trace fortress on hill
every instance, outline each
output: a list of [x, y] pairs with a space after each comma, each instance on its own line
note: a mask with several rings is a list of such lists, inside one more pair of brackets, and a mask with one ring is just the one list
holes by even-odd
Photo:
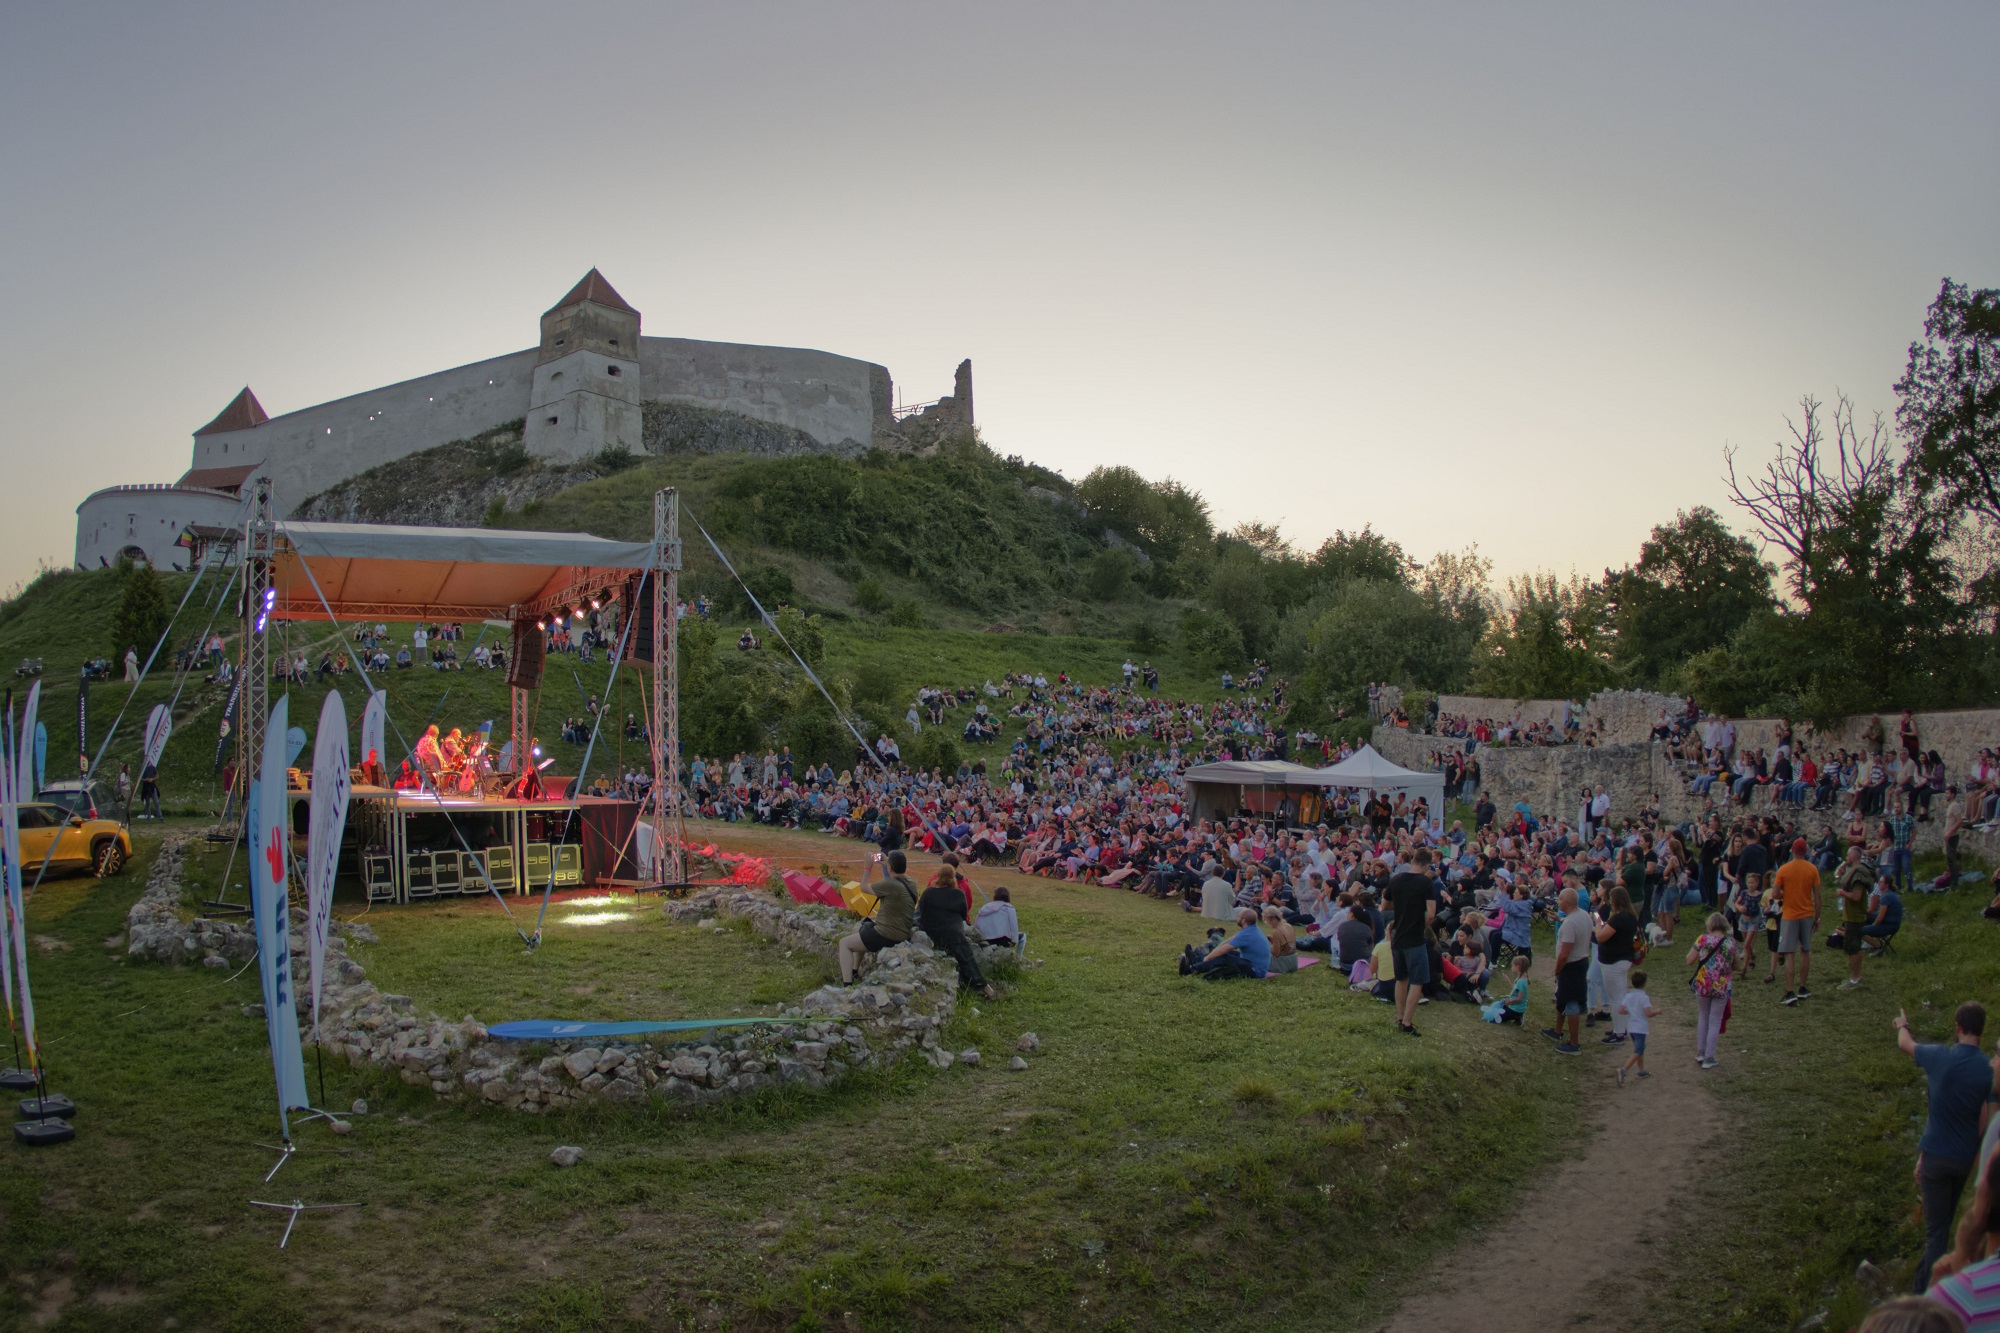
[[540, 341], [533, 347], [271, 417], [248, 386], [194, 434], [191, 465], [177, 482], [112, 486], [89, 495], [77, 508], [76, 563], [92, 569], [123, 556], [165, 569], [190, 564], [182, 534], [215, 535], [240, 523], [238, 499], [254, 478], [268, 477], [279, 513], [289, 514], [309, 500], [367, 470], [452, 441], [471, 439], [517, 423], [528, 454], [550, 463], [578, 463], [601, 454], [661, 447], [645, 433], [648, 415], [671, 403], [751, 427], [766, 422], [758, 451], [857, 454], [874, 447], [899, 447], [973, 421], [970, 362], [958, 366], [953, 395], [929, 403], [899, 408], [889, 372], [880, 365], [815, 350], [641, 336], [641, 315], [593, 268], [540, 319]]

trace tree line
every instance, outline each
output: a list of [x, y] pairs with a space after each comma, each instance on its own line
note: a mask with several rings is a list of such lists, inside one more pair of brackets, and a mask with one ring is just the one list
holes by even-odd
[[1595, 577], [1534, 572], [1492, 587], [1490, 563], [1473, 549], [1420, 560], [1371, 529], [1336, 533], [1310, 554], [1294, 549], [1273, 526], [1253, 521], [1219, 533], [1200, 494], [1171, 479], [1152, 483], [1129, 467], [1098, 468], [1075, 487], [1078, 501], [1128, 545], [1091, 555], [1081, 577], [1093, 593], [1109, 597], [1126, 585], [1186, 603], [1177, 627], [1183, 649], [1219, 670], [1264, 658], [1301, 681], [1293, 722], [1325, 726], [1358, 715], [1369, 682], [1395, 683], [1418, 693], [1469, 691], [1504, 698], [1577, 698], [1614, 686], [1687, 693], [1714, 711], [1820, 721], [1889, 707], [1944, 708], [1991, 703], [2000, 680], [1994, 637], [2000, 578], [2000, 291], [1944, 281], [1908, 354], [1892, 418], [1864, 418], [1847, 398], [1802, 397], [1787, 434], [1761, 463], [1724, 451], [1725, 492], [1748, 536], [1704, 505], [1654, 527], [1632, 563]]

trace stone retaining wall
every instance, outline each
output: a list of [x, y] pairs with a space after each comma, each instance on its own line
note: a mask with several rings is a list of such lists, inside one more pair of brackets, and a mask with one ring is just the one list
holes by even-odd
[[[326, 1046], [358, 1068], [373, 1065], [449, 1100], [481, 1099], [520, 1111], [543, 1112], [596, 1100], [700, 1105], [788, 1083], [823, 1088], [853, 1070], [888, 1064], [915, 1052], [940, 1069], [955, 1059], [936, 1039], [956, 1008], [957, 967], [922, 935], [867, 959], [861, 985], [821, 987], [784, 1012], [787, 1023], [715, 1031], [709, 1041], [527, 1044], [495, 1039], [471, 1014], [453, 1022], [433, 1013], [419, 1016], [411, 997], [382, 993], [348, 952], [348, 942], [374, 943], [374, 933], [363, 925], [341, 925], [329, 940], [321, 984]], [[181, 919], [181, 874], [192, 835], [166, 839], [140, 900], [128, 913], [128, 952], [160, 962], [219, 965], [256, 956], [255, 936], [247, 923]], [[853, 920], [828, 908], [789, 906], [764, 893], [721, 887], [663, 907], [670, 920], [694, 923], [738, 918], [778, 944], [829, 956]], [[308, 966], [304, 933], [294, 930], [291, 943], [297, 993], [307, 994]], [[988, 950], [989, 962], [1007, 955]]]
[[[1657, 795], [1663, 816], [1676, 823], [1705, 817], [1709, 810], [1741, 811], [1723, 803], [1723, 791], [1713, 801], [1688, 791], [1688, 778], [1656, 742], [1624, 745], [1478, 748], [1483, 787], [1503, 812], [1524, 801], [1539, 815], [1576, 823], [1584, 785], [1605, 787], [1612, 797], [1611, 818], [1622, 821]], [[1424, 735], [1397, 728], [1377, 727], [1371, 739], [1377, 750], [1395, 763], [1424, 772], [1437, 769], [1432, 754], [1464, 748], [1463, 740]], [[1814, 836], [1830, 823], [1841, 824], [1836, 811], [1797, 810], [1771, 804], [1769, 796], [1760, 794], [1748, 809], [1753, 815], [1780, 810]], [[2000, 865], [2000, 837], [1968, 829], [1961, 838], [1961, 850]], [[1919, 855], [1942, 850], [1942, 806], [1931, 821], [1917, 825], [1914, 847]]]

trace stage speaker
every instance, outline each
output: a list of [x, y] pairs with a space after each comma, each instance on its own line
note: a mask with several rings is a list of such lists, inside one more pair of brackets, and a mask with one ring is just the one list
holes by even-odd
[[629, 578], [626, 584], [624, 598], [625, 613], [630, 617], [630, 629], [626, 631], [627, 659], [650, 663], [653, 659], [653, 645], [655, 620], [653, 574], [649, 571]]
[[458, 853], [461, 867], [461, 892], [468, 895], [485, 894], [487, 890], [487, 868], [484, 854], [476, 851]]
[[530, 843], [525, 850], [525, 884], [530, 892], [540, 892], [549, 885], [552, 867], [552, 848], [546, 843]]
[[453, 894], [459, 892], [462, 884], [461, 853], [457, 851], [440, 851], [432, 855], [432, 887], [437, 894]]
[[386, 854], [370, 852], [362, 855], [362, 870], [366, 894], [370, 901], [381, 901], [393, 899], [396, 893], [394, 881], [392, 858]]
[[510, 686], [526, 690], [538, 690], [543, 675], [545, 654], [545, 635], [533, 620], [518, 620], [513, 625], [512, 646], [508, 666], [507, 682]]
[[411, 898], [427, 898], [436, 895], [433, 855], [428, 852], [412, 852], [405, 857], [405, 878], [407, 895]]
[[572, 844], [557, 844], [554, 849], [555, 863], [555, 883], [558, 888], [577, 887], [583, 883], [582, 859], [580, 845]]
[[501, 892], [518, 891], [520, 886], [517, 879], [513, 847], [502, 845], [486, 849], [485, 856], [488, 873], [495, 888]]

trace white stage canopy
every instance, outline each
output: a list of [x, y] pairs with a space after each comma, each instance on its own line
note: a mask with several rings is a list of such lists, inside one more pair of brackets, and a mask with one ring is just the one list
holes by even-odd
[[1442, 832], [1444, 811], [1444, 779], [1441, 773], [1409, 770], [1388, 760], [1370, 745], [1365, 746], [1345, 760], [1314, 772], [1310, 781], [1315, 785], [1364, 790], [1389, 794], [1401, 793], [1412, 800], [1421, 796], [1428, 803], [1432, 832]]
[[1360, 751], [1339, 763], [1319, 769], [1277, 760], [1219, 762], [1191, 767], [1182, 777], [1193, 818], [1228, 818], [1241, 809], [1265, 805], [1274, 811], [1280, 797], [1253, 799], [1249, 793], [1288, 788], [1339, 788], [1404, 795], [1409, 799], [1423, 798], [1428, 804], [1433, 832], [1442, 832], [1445, 796], [1443, 774], [1406, 769], [1386, 759], [1367, 744]]
[[321, 591], [337, 619], [475, 619], [528, 617], [559, 609], [603, 590], [620, 588], [632, 573], [652, 565], [652, 546], [574, 533], [288, 521], [279, 524], [274, 565], [275, 615], [281, 619], [322, 619]]

